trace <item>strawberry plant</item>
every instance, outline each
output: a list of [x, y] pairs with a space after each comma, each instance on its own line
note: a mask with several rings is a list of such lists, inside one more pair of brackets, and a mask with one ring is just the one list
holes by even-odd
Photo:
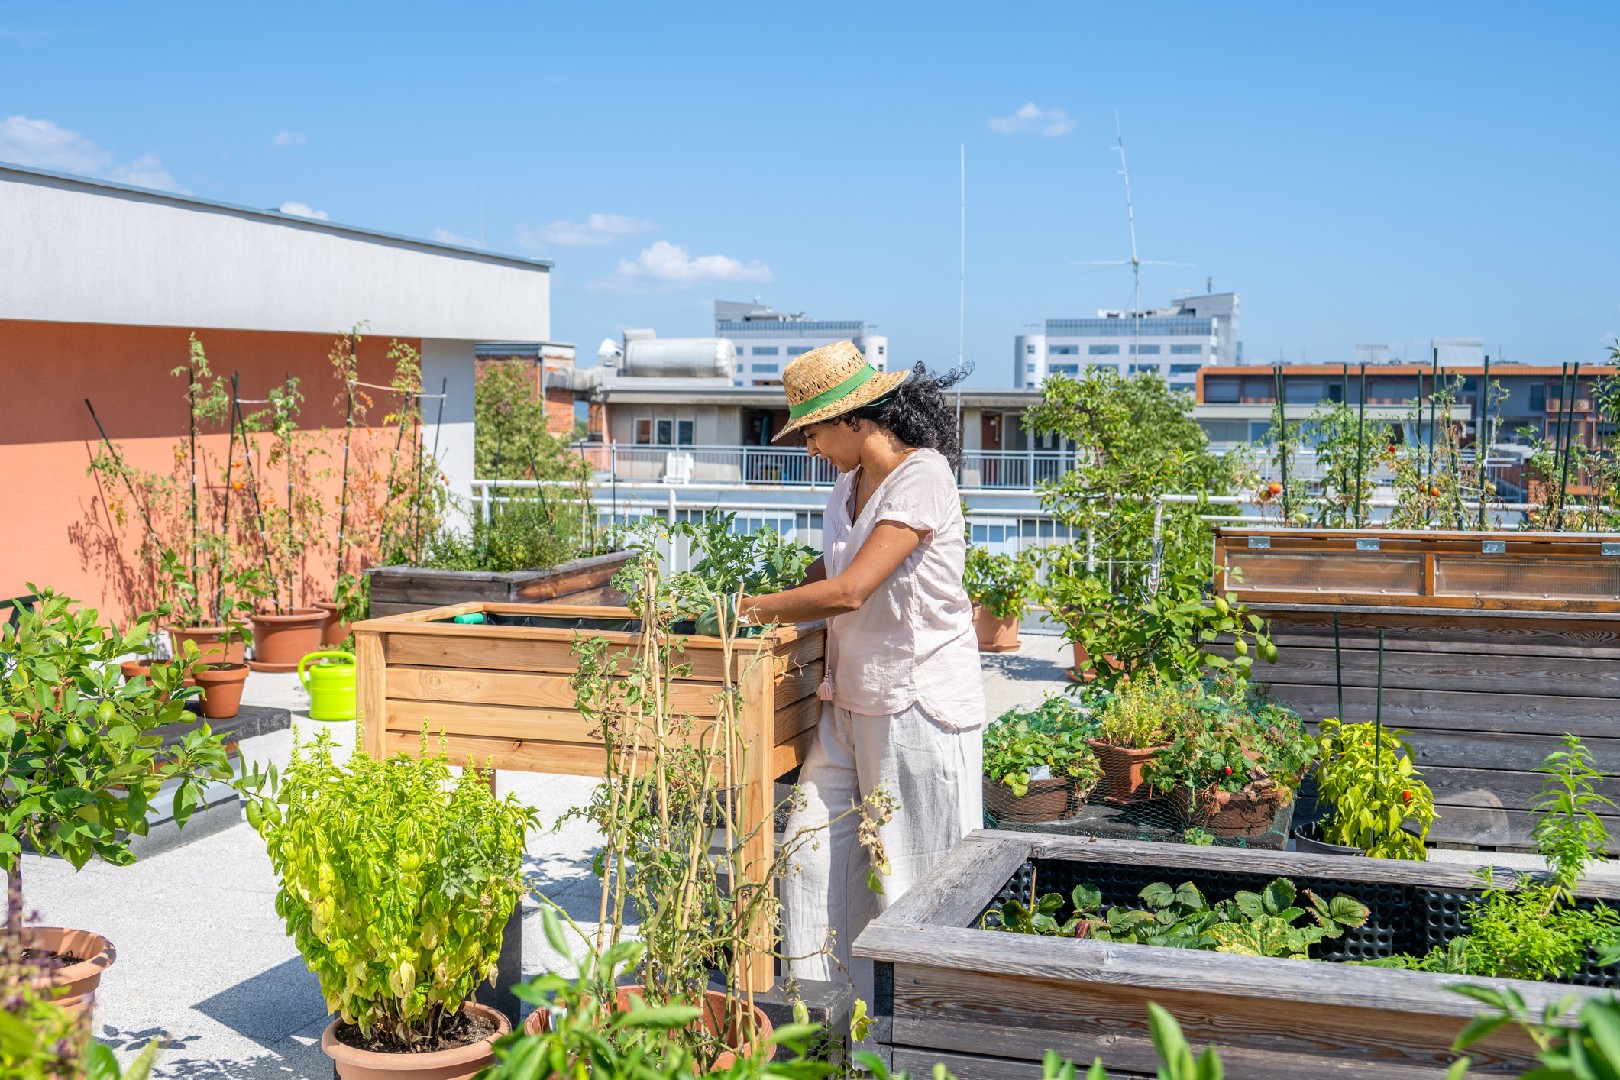
[[1218, 686], [1184, 685], [1175, 689], [1186, 698], [1197, 716], [1170, 732], [1171, 742], [1156, 753], [1144, 770], [1144, 776], [1158, 791], [1169, 792], [1179, 787], [1191, 789], [1195, 798], [1216, 799], [1240, 793], [1285, 803], [1291, 800], [1317, 749], [1295, 712], [1258, 696], [1238, 681]]
[[345, 767], [333, 763], [331, 741], [324, 733], [312, 749], [299, 748], [272, 794], [252, 797], [247, 819], [263, 838], [280, 883], [275, 905], [308, 966], [318, 976], [328, 1008], [368, 1039], [376, 1037], [402, 1049], [455, 1030], [463, 1004], [495, 969], [506, 921], [525, 890], [522, 868], [527, 830], [537, 825], [534, 813], [509, 795], [498, 801], [477, 769], [466, 769], [453, 778], [446, 756], [429, 753], [425, 734], [421, 758], [402, 753], [383, 761], [356, 754]]
[[1027, 796], [1031, 779], [1071, 778], [1082, 792], [1092, 787], [1101, 775], [1101, 769], [1094, 754], [1079, 731], [1042, 730], [1026, 719], [999, 720], [987, 729], [984, 736], [984, 774], [993, 781], [1003, 784], [1017, 797]]

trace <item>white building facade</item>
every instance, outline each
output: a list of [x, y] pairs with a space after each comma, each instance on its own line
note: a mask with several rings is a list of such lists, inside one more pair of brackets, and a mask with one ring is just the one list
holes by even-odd
[[1015, 337], [1013, 385], [1023, 389], [1037, 389], [1049, 374], [1077, 375], [1086, 368], [1106, 367], [1125, 375], [1152, 372], [1160, 375], [1174, 390], [1193, 392], [1198, 370], [1209, 365], [1242, 363], [1242, 349], [1238, 334], [1239, 295], [1233, 292], [1183, 298], [1162, 309], [1134, 312], [1102, 310], [1095, 318], [1046, 319], [1044, 331]]
[[811, 319], [803, 313], [785, 313], [757, 303], [715, 301], [715, 337], [731, 340], [735, 347], [737, 361], [732, 384], [736, 386], [781, 386], [781, 371], [794, 358], [817, 347], [844, 340], [852, 340], [871, 364], [879, 370], [887, 370], [887, 336], [870, 333], [870, 326], [863, 320], [832, 321]]

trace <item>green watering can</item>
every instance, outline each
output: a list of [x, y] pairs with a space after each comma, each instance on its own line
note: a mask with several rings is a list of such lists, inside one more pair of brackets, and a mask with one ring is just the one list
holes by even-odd
[[[351, 653], [339, 650], [323, 650], [304, 655], [298, 665], [298, 675], [311, 698], [310, 719], [317, 721], [353, 721], [356, 717], [356, 657]], [[312, 661], [325, 660], [311, 666]]]

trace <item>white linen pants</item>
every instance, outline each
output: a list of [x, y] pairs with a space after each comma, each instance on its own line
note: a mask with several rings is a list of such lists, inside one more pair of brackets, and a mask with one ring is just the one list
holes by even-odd
[[824, 702], [815, 740], [802, 767], [799, 782], [805, 804], [792, 812], [783, 837], [790, 840], [802, 829], [824, 828], [882, 785], [901, 804], [880, 833], [892, 871], [882, 878], [882, 894], [868, 888], [869, 855], [857, 840], [858, 816], [846, 815], [799, 849], [793, 861], [797, 869], [781, 881], [783, 951], [796, 978], [829, 981], [841, 967], [853, 978], [857, 995], [870, 1004], [873, 990], [873, 963], [851, 957], [851, 945], [864, 927], [918, 881], [967, 833], [982, 826], [982, 726], [961, 733], [941, 727], [915, 706], [893, 716], [866, 716], [853, 713]]

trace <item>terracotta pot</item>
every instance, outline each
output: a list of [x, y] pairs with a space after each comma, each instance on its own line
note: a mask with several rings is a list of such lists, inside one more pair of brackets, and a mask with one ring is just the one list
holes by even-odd
[[339, 620], [339, 607], [335, 602], [316, 601], [314, 607], [323, 613], [324, 620], [321, 633], [321, 646], [327, 648], [337, 648], [349, 637], [349, 623]]
[[[1069, 672], [1070, 679], [1075, 682], [1092, 683], [1097, 677], [1097, 672], [1085, 647], [1079, 642], [1074, 642], [1072, 646], [1073, 650], [1074, 666]], [[1112, 654], [1104, 656], [1104, 662], [1114, 671], [1120, 670], [1123, 666]]]
[[[731, 1001], [723, 992], [711, 990], [705, 992], [703, 1015], [696, 1022], [706, 1034], [715, 1035], [725, 1026], [725, 1042], [731, 1049], [719, 1055], [710, 1067], [711, 1073], [727, 1069], [741, 1057], [749, 1057], [753, 1051], [753, 1042], [743, 1038], [742, 1012], [747, 1007], [739, 1002]], [[543, 1008], [530, 1014], [524, 1025], [525, 1033], [533, 1035], [548, 1031], [550, 1011]], [[771, 1038], [773, 1026], [763, 1011], [756, 1007], [752, 1010], [754, 1038], [761, 1042]], [[642, 988], [634, 986], [617, 987], [618, 1010], [629, 1010], [632, 997], [640, 998]]]
[[209, 665], [198, 672], [197, 682], [203, 689], [201, 703], [204, 716], [209, 719], [228, 719], [237, 715], [248, 671], [246, 664], [219, 663]]
[[[125, 661], [120, 664], [120, 670], [126, 682], [138, 677], [150, 677], [153, 668], [172, 664], [172, 660], [149, 658], [143, 658], [137, 660]], [[183, 681], [182, 685], [188, 687], [196, 685], [196, 679], [188, 678]]]
[[176, 657], [184, 656], [183, 642], [189, 640], [197, 645], [201, 660], [206, 663], [243, 663], [245, 653], [245, 642], [238, 633], [228, 642], [221, 640], [230, 632], [226, 627], [212, 626], [208, 627], [169, 628], [169, 632]]
[[36, 990], [51, 992], [54, 1002], [72, 1013], [86, 1013], [93, 1007], [94, 995], [104, 970], [114, 962], [116, 953], [112, 943], [102, 936], [87, 931], [54, 927], [24, 927], [22, 934], [24, 947], [72, 956], [76, 961], [44, 971], [29, 980]]
[[325, 614], [316, 608], [295, 609], [291, 614], [256, 614], [252, 616], [254, 639], [254, 659], [248, 663], [253, 672], [292, 673], [304, 655], [320, 650]]
[[1073, 815], [1078, 802], [1076, 789], [1072, 781], [1066, 778], [1029, 781], [1027, 795], [1019, 796], [1001, 782], [982, 776], [983, 799], [985, 806], [999, 822], [1035, 823], [1060, 820]]
[[1170, 806], [1184, 824], [1201, 828], [1212, 835], [1225, 838], [1256, 836], [1270, 831], [1276, 823], [1280, 810], [1293, 800], [1290, 792], [1286, 804], [1280, 791], [1271, 791], [1259, 796], [1246, 792], [1200, 792], [1195, 802], [1191, 789], [1183, 785], [1172, 790], [1169, 797]]
[[1129, 805], [1150, 800], [1155, 797], [1143, 779], [1142, 772], [1146, 763], [1161, 746], [1138, 749], [1114, 746], [1092, 738], [1086, 741], [1096, 754], [1103, 774], [1099, 785], [1105, 802], [1115, 805]]
[[1018, 616], [996, 617], [985, 607], [975, 605], [973, 610], [975, 628], [978, 638], [979, 651], [994, 653], [1014, 652], [1020, 648]]
[[350, 1047], [337, 1040], [335, 1032], [342, 1019], [334, 1020], [322, 1034], [322, 1049], [334, 1062], [340, 1080], [383, 1080], [396, 1077], [408, 1077], [412, 1080], [466, 1080], [494, 1062], [492, 1047], [494, 1039], [511, 1031], [506, 1017], [490, 1007], [469, 1001], [463, 1006], [464, 1012], [483, 1017], [497, 1024], [495, 1035], [461, 1047], [427, 1053], [387, 1053], [368, 1051]]

